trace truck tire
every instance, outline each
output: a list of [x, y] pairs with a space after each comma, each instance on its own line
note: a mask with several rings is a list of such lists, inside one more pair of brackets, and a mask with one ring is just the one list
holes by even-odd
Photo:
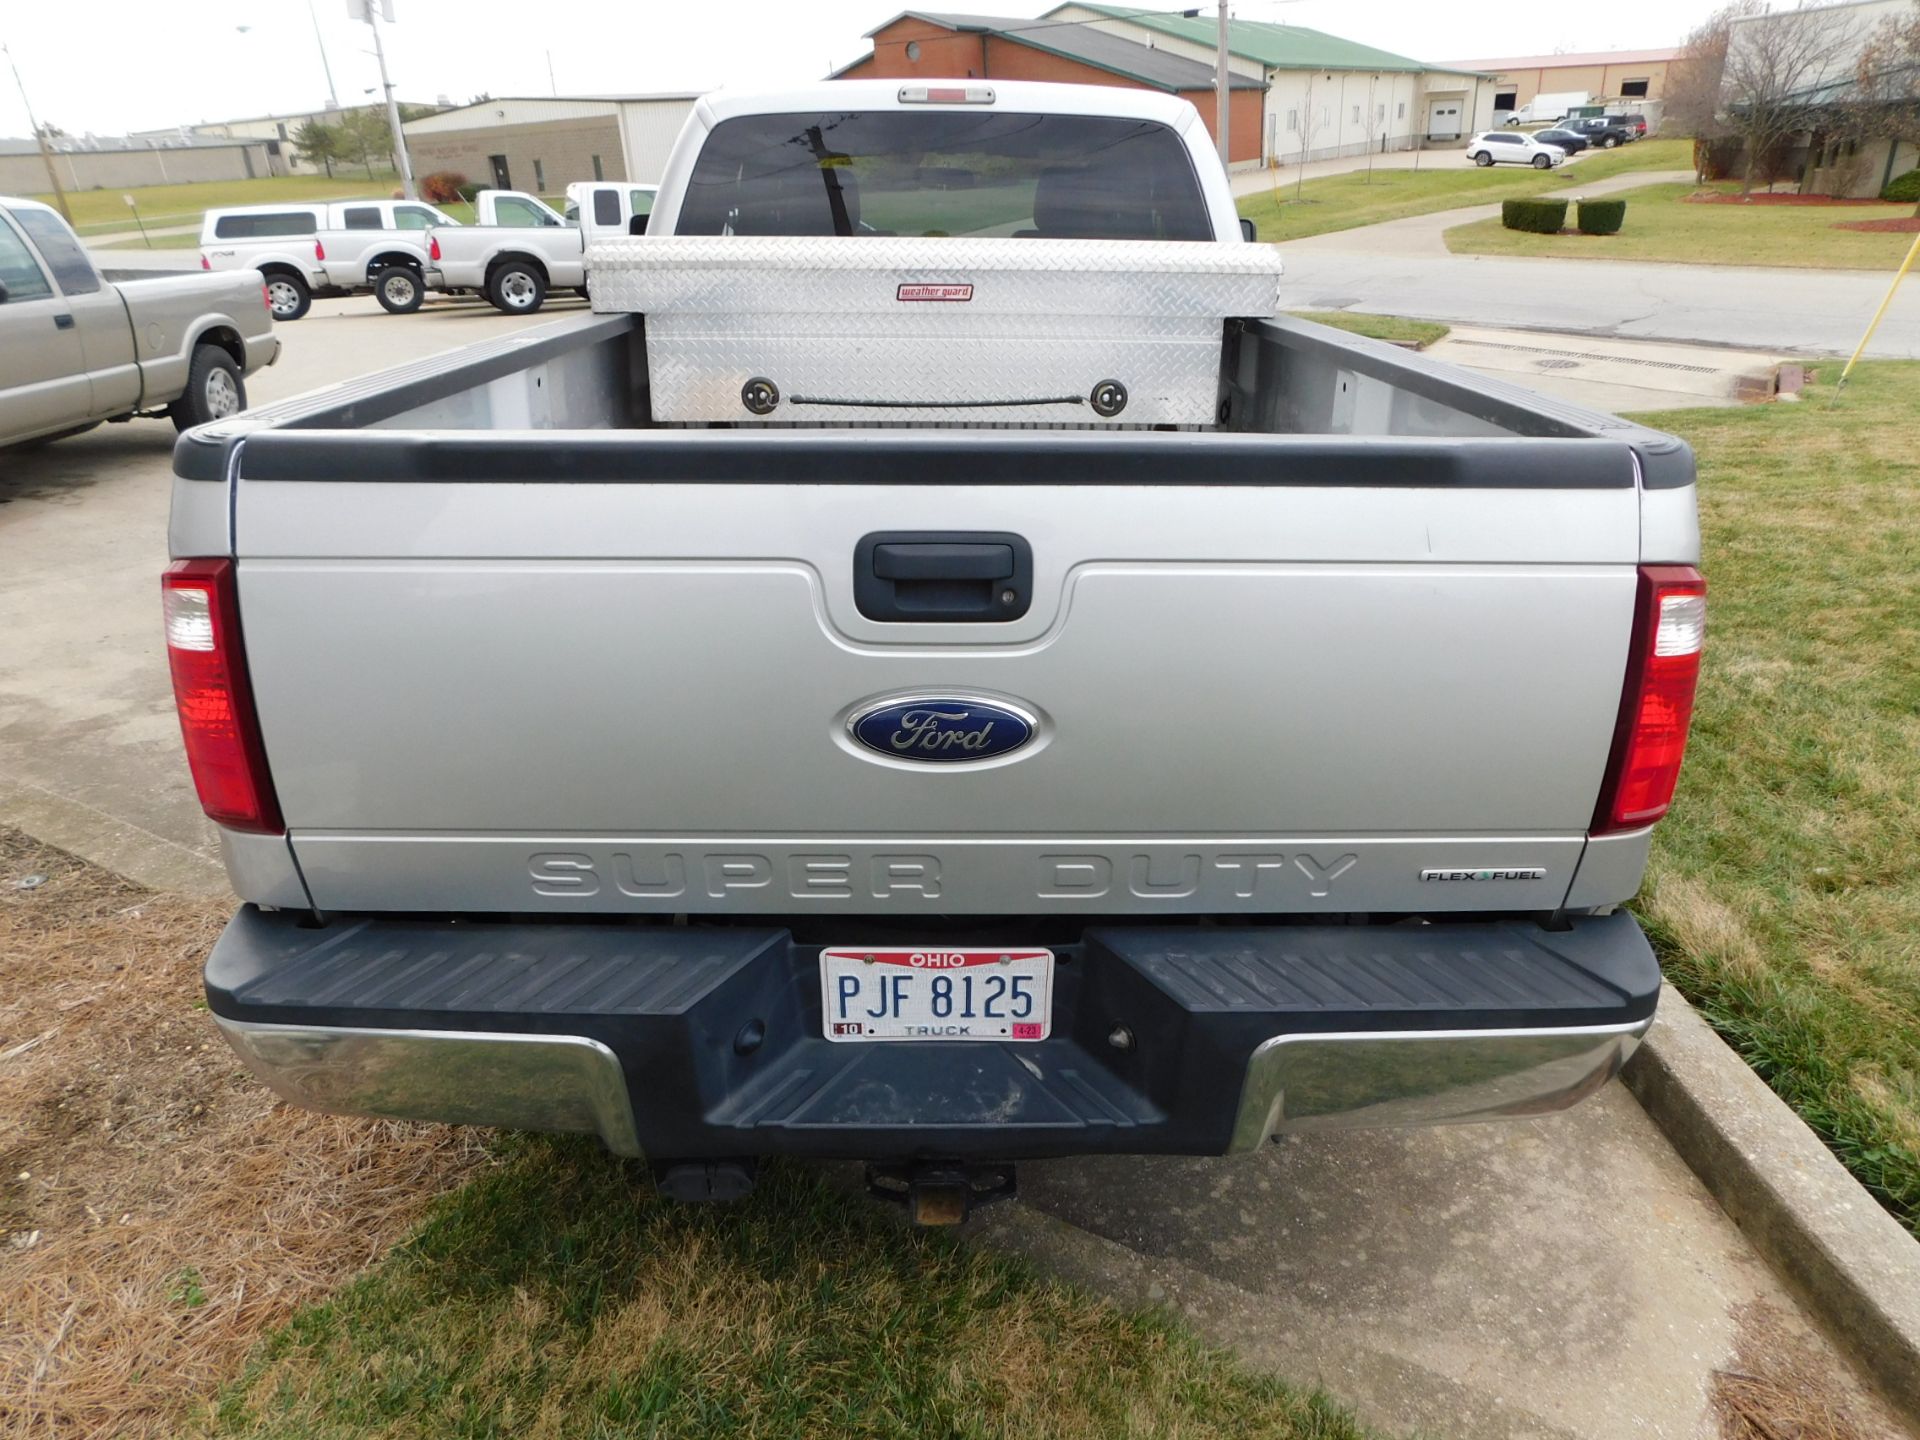
[[488, 276], [487, 297], [496, 308], [507, 314], [530, 314], [538, 311], [544, 303], [547, 287], [545, 277], [537, 267], [525, 261], [510, 260], [500, 263]]
[[203, 343], [196, 348], [191, 359], [186, 392], [169, 406], [168, 413], [178, 430], [184, 431], [195, 426], [230, 417], [245, 409], [247, 404], [244, 379], [231, 356], [214, 343]]
[[1611, 149], [1616, 147], [1619, 142], [1614, 136], [1604, 136], [1600, 143], [1602, 149]]
[[1476, 165], [1482, 168], [1490, 167], [1494, 162], [1491, 153], [1483, 150], [1473, 153], [1471, 158]]
[[390, 265], [376, 272], [372, 280], [375, 298], [384, 310], [393, 314], [408, 314], [418, 310], [424, 301], [425, 291], [421, 276], [417, 270], [408, 265]]
[[283, 269], [262, 271], [270, 308], [275, 322], [286, 322], [300, 319], [308, 313], [312, 302], [311, 290], [305, 278], [294, 271]]

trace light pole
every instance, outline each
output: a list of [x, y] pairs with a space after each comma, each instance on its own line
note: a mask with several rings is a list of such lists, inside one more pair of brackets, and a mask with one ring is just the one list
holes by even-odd
[[326, 87], [327, 99], [326, 107], [328, 111], [337, 111], [338, 107], [337, 92], [332, 75], [324, 41], [311, 0], [308, 1], [309, 14], [327, 83]]
[[63, 188], [59, 181], [52, 153], [45, 134], [34, 115], [17, 63], [8, 46], [0, 43], [0, 52], [7, 55], [30, 126], [35, 136], [55, 200], [56, 207], [71, 226], [72, 220]]
[[1220, 159], [1224, 168], [1230, 168], [1229, 151], [1230, 87], [1228, 16], [1228, 0], [1218, 0], [1217, 11], [1216, 79], [1217, 99], [1217, 136]]
[[394, 89], [388, 75], [376, 11], [383, 11], [391, 20], [392, 0], [347, 0], [351, 17], [366, 20], [372, 33], [393, 142], [394, 156], [405, 199], [418, 199]]

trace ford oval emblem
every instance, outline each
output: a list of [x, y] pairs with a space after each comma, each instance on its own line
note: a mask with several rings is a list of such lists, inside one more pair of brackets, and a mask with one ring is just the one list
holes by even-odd
[[976, 762], [1007, 754], [1027, 744], [1035, 736], [1035, 718], [1006, 704], [974, 697], [916, 696], [886, 700], [856, 712], [847, 723], [851, 734], [864, 747], [887, 756], [908, 761], [941, 764]]

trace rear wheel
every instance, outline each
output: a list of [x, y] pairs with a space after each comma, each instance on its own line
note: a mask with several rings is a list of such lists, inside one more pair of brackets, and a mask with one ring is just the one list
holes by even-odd
[[1615, 148], [1619, 142], [1615, 137], [1608, 136], [1602, 138], [1600, 144], [1602, 149], [1608, 149]]
[[1534, 168], [1543, 170], [1551, 167], [1552, 161], [1550, 156], [1544, 154], [1540, 154], [1533, 157], [1531, 162]]
[[424, 300], [424, 287], [418, 272], [406, 265], [392, 265], [378, 271], [373, 278], [374, 296], [383, 309], [394, 314], [407, 314], [419, 310]]
[[225, 351], [213, 344], [202, 344], [195, 351], [191, 362], [187, 387], [183, 395], [169, 406], [168, 413], [179, 430], [231, 417], [247, 407], [244, 380], [237, 365]]
[[1492, 155], [1486, 151], [1475, 152], [1471, 157], [1476, 165], [1483, 168], [1489, 167], [1494, 163]]
[[295, 272], [286, 270], [263, 271], [269, 305], [274, 319], [283, 322], [297, 320], [308, 314], [311, 304], [311, 290], [304, 278]]
[[505, 261], [490, 274], [487, 290], [488, 298], [497, 309], [510, 314], [530, 314], [539, 310], [545, 301], [546, 281], [544, 275], [530, 263], [519, 261]]

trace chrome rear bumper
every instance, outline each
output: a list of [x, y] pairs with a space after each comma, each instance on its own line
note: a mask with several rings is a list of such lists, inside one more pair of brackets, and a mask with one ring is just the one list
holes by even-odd
[[784, 1154], [857, 1159], [1017, 1159], [1091, 1153], [1221, 1154], [1254, 1149], [1275, 1133], [1370, 1126], [1423, 1125], [1545, 1114], [1575, 1104], [1616, 1074], [1652, 1020], [1660, 978], [1650, 948], [1629, 914], [1582, 918], [1554, 931], [1521, 920], [1417, 926], [1101, 926], [1057, 947], [1051, 1032], [1044, 1041], [841, 1045], [823, 1038], [817, 950], [782, 927], [584, 925], [339, 917], [320, 927], [249, 907], [235, 917], [206, 966], [208, 1002], [228, 1039], [255, 1074], [289, 1102], [330, 1112], [595, 1134], [615, 1153], [670, 1160]]

